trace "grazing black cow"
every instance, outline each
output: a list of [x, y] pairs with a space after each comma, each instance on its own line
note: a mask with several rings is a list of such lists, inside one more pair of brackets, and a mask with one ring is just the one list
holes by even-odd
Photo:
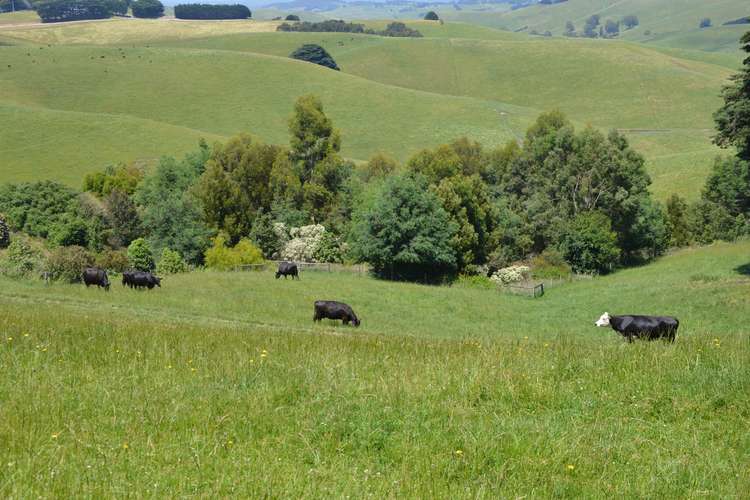
[[611, 316], [606, 311], [595, 324], [597, 327], [605, 327], [609, 326], [625, 338], [631, 343], [637, 338], [648, 340], [653, 340], [662, 338], [667, 339], [671, 342], [675, 342], [676, 332], [680, 323], [675, 317], [659, 316], [649, 316], [633, 315]]
[[106, 271], [102, 269], [98, 268], [86, 268], [83, 272], [82, 277], [83, 281], [87, 288], [92, 285], [95, 285], [108, 291], [109, 291], [110, 285]]
[[323, 319], [331, 319], [336, 320], [341, 319], [345, 325], [348, 325], [351, 321], [357, 328], [361, 323], [350, 306], [344, 303], [333, 301], [316, 301], [314, 304], [314, 321], [319, 321]]
[[132, 289], [134, 285], [133, 281], [133, 278], [136, 272], [136, 271], [131, 270], [127, 270], [122, 272], [122, 285], [124, 286], [128, 286]]
[[298, 269], [296, 264], [292, 262], [280, 262], [275, 276], [277, 280], [282, 274], [284, 277], [291, 276], [293, 280], [295, 277], [299, 279]]
[[149, 272], [135, 271], [129, 277], [129, 282], [132, 283], [131, 287], [135, 287], [136, 289], [140, 289], [146, 287], [149, 289], [153, 289], [156, 286], [161, 287], [161, 278], [158, 277]]

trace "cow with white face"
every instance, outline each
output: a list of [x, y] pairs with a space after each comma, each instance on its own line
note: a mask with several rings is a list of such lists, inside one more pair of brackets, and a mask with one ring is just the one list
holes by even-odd
[[635, 338], [650, 340], [662, 338], [674, 342], [679, 325], [679, 321], [675, 317], [661, 316], [647, 316], [635, 315], [613, 316], [606, 312], [594, 324], [598, 327], [605, 327], [609, 326], [632, 343]]

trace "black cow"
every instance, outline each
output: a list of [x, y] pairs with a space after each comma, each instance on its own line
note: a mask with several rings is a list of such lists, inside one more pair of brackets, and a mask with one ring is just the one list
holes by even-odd
[[133, 278], [136, 272], [136, 271], [131, 270], [127, 270], [122, 272], [122, 285], [124, 286], [128, 286], [132, 289], [134, 285], [133, 281]]
[[83, 272], [82, 277], [83, 281], [87, 288], [92, 285], [95, 285], [108, 291], [109, 291], [110, 285], [106, 271], [102, 269], [98, 268], [86, 268]]
[[344, 303], [333, 301], [316, 301], [314, 304], [314, 321], [319, 321], [323, 319], [331, 319], [336, 320], [341, 319], [345, 325], [348, 325], [351, 321], [357, 328], [361, 323], [350, 306]]
[[[152, 289], [156, 286], [161, 287], [161, 278], [158, 277], [149, 272], [135, 271], [129, 275], [128, 279], [130, 286], [139, 289], [147, 287], [148, 289]], [[125, 280], [125, 276], [123, 276], [123, 280]]]
[[675, 317], [661, 316], [648, 316], [634, 315], [612, 316], [605, 312], [595, 324], [596, 326], [601, 327], [609, 326], [632, 343], [636, 337], [637, 338], [648, 340], [653, 340], [662, 338], [667, 339], [671, 342], [675, 342], [676, 332], [680, 323]]
[[292, 276], [292, 279], [296, 278], [299, 279], [298, 269], [296, 264], [292, 262], [280, 262], [275, 276], [277, 280], [282, 274], [285, 278], [288, 276]]

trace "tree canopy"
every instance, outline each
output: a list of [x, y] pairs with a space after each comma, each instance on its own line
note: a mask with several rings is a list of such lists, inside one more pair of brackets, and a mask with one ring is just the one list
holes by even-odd
[[316, 64], [339, 71], [340, 69], [330, 54], [322, 47], [316, 44], [306, 44], [293, 51], [290, 55], [290, 57], [296, 59]]

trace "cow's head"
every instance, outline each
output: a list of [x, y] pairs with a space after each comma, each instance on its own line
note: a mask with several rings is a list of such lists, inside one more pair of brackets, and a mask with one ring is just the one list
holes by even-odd
[[610, 326], [610, 316], [608, 312], [604, 312], [606, 313], [602, 314], [598, 321], [595, 322], [595, 326], [600, 327], [605, 327]]
[[278, 279], [279, 279], [279, 278], [281, 274], [280, 270], [279, 272], [278, 270], [275, 274], [275, 278]]
[[353, 325], [356, 327], [360, 326], [361, 322], [360, 319], [355, 316], [353, 320]]
[[161, 282], [162, 278], [155, 276], [154, 277], [154, 281], [156, 285], [156, 286], [161, 287]]

